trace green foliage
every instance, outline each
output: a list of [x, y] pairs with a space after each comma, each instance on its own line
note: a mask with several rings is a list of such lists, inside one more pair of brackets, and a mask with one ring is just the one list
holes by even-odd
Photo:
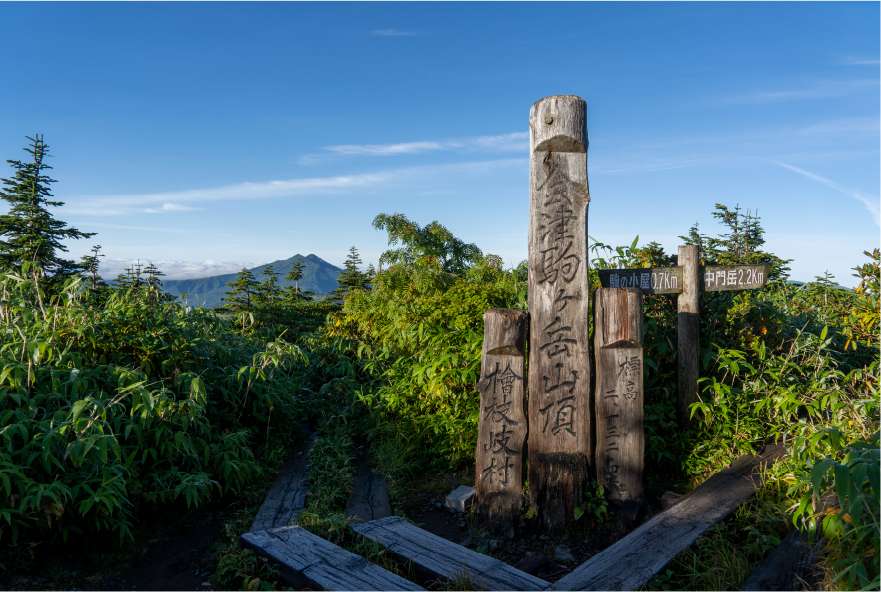
[[[451, 254], [437, 257], [406, 258], [377, 274], [370, 291], [357, 290], [349, 294], [341, 312], [330, 317], [328, 335], [342, 337], [369, 380], [359, 391], [360, 400], [376, 417], [375, 433], [395, 438], [400, 452], [414, 471], [421, 463], [439, 461], [453, 466], [470, 461], [476, 444], [477, 402], [479, 398], [476, 388], [483, 332], [482, 319], [485, 309], [500, 307], [525, 307], [525, 283], [522, 275], [502, 270], [497, 257], [485, 257], [458, 273], [447, 271], [441, 262]], [[404, 236], [402, 250], [408, 252], [417, 248]], [[443, 235], [447, 231], [438, 225], [433, 230]]]
[[285, 342], [260, 343], [235, 335], [224, 322], [208, 311], [188, 311], [177, 304], [151, 298], [151, 289], [121, 288], [112, 291], [102, 303], [88, 298], [78, 278], [68, 281], [60, 293], [48, 296], [38, 282], [20, 275], [6, 274], [0, 281], [0, 330], [5, 336], [0, 349], [0, 499], [0, 538], [7, 543], [17, 539], [107, 531], [127, 540], [140, 508], [169, 503], [192, 509], [215, 495], [238, 491], [262, 470], [252, 450], [265, 446], [275, 425], [286, 430], [299, 411], [294, 396], [304, 358], [299, 349]]
[[377, 229], [388, 232], [388, 241], [390, 246], [402, 245], [398, 248], [388, 250], [379, 258], [383, 265], [412, 264], [422, 260], [427, 263], [434, 262], [445, 272], [457, 274], [462, 273], [466, 268], [475, 263], [481, 258], [481, 252], [476, 245], [459, 240], [446, 228], [435, 220], [422, 228], [402, 214], [378, 214], [372, 224]]

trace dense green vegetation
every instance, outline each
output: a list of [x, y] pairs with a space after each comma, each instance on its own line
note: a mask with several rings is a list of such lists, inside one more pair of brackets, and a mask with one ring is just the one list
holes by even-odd
[[[62, 239], [87, 236], [52, 218], [49, 184], [36, 157], [47, 149], [39, 138], [31, 146], [32, 163], [11, 162], [14, 173], [0, 194], [14, 209], [0, 221], [0, 545], [7, 549], [91, 540], [110, 534], [123, 546], [137, 539], [144, 517], [159, 510], [183, 512], [233, 496], [253, 497], [306, 426], [319, 433], [313, 456], [313, 487], [303, 524], [348, 545], [343, 513], [353, 479], [356, 448], [369, 443], [372, 463], [390, 479], [394, 503], [426, 484], [426, 474], [469, 474], [473, 466], [478, 411], [477, 382], [484, 310], [495, 307], [526, 308], [526, 266], [504, 270], [500, 259], [456, 238], [437, 221], [422, 227], [399, 214], [377, 216], [374, 227], [387, 232], [390, 246], [376, 270], [364, 270], [353, 247], [333, 298], [316, 302], [298, 289], [296, 268], [284, 273], [292, 285], [283, 289], [275, 273], [241, 273], [221, 310], [191, 309], [163, 294], [161, 270], [133, 268], [109, 286], [98, 275], [100, 247], [78, 264], [62, 259]], [[763, 228], [755, 216], [718, 204], [714, 212], [725, 232], [708, 237], [695, 226], [682, 239], [701, 246], [705, 264], [770, 262], [772, 283], [756, 292], [706, 294], [703, 298], [701, 400], [692, 407], [693, 428], [681, 431], [676, 425], [675, 301], [664, 296], [646, 298], [646, 478], [651, 501], [670, 489], [686, 491], [737, 457], [774, 441], [786, 443], [787, 457], [770, 470], [761, 494], [678, 559], [652, 583], [658, 588], [735, 588], [790, 526], [824, 534], [827, 588], [877, 588], [879, 584], [879, 249], [854, 270], [860, 282], [856, 290], [841, 289], [825, 277], [803, 285], [787, 283], [787, 262], [763, 250]], [[221, 556], [215, 583], [230, 588], [271, 584], [272, 572], [235, 544], [236, 530], [248, 526], [246, 510], [228, 533], [229, 543]], [[615, 247], [594, 243], [592, 268], [672, 264], [659, 244]], [[595, 492], [578, 520], [598, 524], [611, 518]], [[365, 545], [359, 551], [381, 562], [383, 554]]]

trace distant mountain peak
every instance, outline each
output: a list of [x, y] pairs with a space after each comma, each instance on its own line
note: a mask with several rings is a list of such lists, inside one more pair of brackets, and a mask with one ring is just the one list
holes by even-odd
[[[295, 262], [303, 263], [303, 276], [299, 283], [300, 290], [312, 292], [318, 295], [330, 293], [336, 289], [338, 276], [343, 270], [312, 253], [306, 256], [296, 254], [289, 258], [267, 263], [249, 268], [258, 280], [262, 278], [264, 270], [271, 265], [279, 278], [279, 285], [285, 288], [293, 283], [285, 279]], [[231, 282], [235, 280], [237, 272], [194, 279], [163, 281], [165, 291], [179, 298], [185, 294], [187, 302], [196, 306], [215, 307], [220, 306]]]

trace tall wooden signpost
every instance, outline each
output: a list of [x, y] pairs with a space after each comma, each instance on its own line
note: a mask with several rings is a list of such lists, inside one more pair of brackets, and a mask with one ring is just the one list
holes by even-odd
[[586, 102], [578, 96], [551, 96], [535, 102], [530, 113], [530, 203], [528, 296], [530, 320], [528, 389], [529, 455], [529, 489], [544, 524], [551, 529], [561, 527], [573, 516], [583, 488], [590, 452], [590, 408], [589, 403], [590, 371], [588, 345], [587, 207], [588, 203]]
[[494, 309], [484, 314], [484, 337], [481, 376], [478, 386], [480, 394], [480, 408], [475, 481], [478, 513], [496, 528], [504, 529], [512, 525], [520, 510], [523, 491], [523, 456], [527, 433], [527, 423], [525, 413], [525, 352], [527, 325], [527, 315], [523, 311]]
[[700, 253], [696, 245], [684, 245], [679, 247], [677, 267], [649, 269], [614, 269], [598, 270], [601, 286], [611, 288], [636, 287], [646, 294], [677, 294], [678, 362], [678, 413], [680, 421], [683, 425], [688, 421], [689, 406], [697, 400], [699, 367], [699, 296], [701, 291], [727, 291], [762, 288], [768, 281], [768, 265], [755, 265], [709, 266], [703, 268], [699, 266]]

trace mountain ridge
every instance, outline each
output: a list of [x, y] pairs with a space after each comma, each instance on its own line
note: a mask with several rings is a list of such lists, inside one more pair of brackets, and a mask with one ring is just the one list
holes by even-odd
[[[293, 283], [285, 279], [295, 262], [303, 263], [303, 276], [299, 282], [300, 289], [320, 295], [327, 294], [336, 289], [338, 277], [342, 270], [311, 252], [305, 256], [297, 254], [287, 259], [282, 259], [249, 268], [259, 282], [263, 279], [265, 270], [271, 266], [279, 277], [279, 287], [289, 287]], [[168, 293], [194, 306], [213, 308], [220, 306], [231, 282], [237, 277], [238, 273], [229, 273], [199, 278], [168, 280], [163, 281], [163, 289]]]

